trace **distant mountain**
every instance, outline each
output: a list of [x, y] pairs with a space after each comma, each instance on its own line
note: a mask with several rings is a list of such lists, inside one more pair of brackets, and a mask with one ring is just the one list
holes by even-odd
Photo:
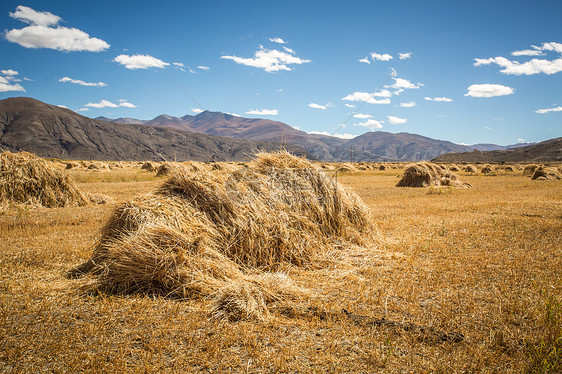
[[[47, 104], [31, 98], [19, 97], [0, 100], [0, 148], [12, 151], [25, 150], [46, 157], [69, 159], [122, 160], [192, 160], [205, 161], [246, 160], [258, 149], [270, 151], [280, 148], [280, 144], [234, 139], [178, 130], [171, 128], [161, 128], [135, 124], [111, 123], [86, 117], [67, 109]], [[296, 153], [307, 154], [302, 148], [293, 148]]]
[[111, 119], [103, 116], [100, 116], [95, 118], [96, 120], [100, 120], [102, 121], [118, 123], [131, 124], [142, 124], [146, 122], [146, 121], [128, 117], [123, 117], [115, 119]]
[[508, 149], [521, 147], [531, 145], [536, 143], [532, 143], [526, 142], [528, 143], [520, 143], [504, 146], [493, 144], [479, 144], [469, 145], [468, 147], [472, 149], [472, 150], [485, 151], [505, 150]]
[[488, 163], [497, 162], [535, 162], [562, 161], [562, 137], [530, 145], [503, 150], [489, 151], [481, 151], [475, 150], [471, 152], [459, 153], [450, 153], [441, 155], [432, 160], [435, 162], [471, 162], [469, 163], [484, 162]]

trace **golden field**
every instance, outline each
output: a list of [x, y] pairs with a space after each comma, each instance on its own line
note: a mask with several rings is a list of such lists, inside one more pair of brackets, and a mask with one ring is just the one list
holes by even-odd
[[[331, 261], [325, 267], [308, 269], [286, 265], [281, 269], [299, 285], [312, 291], [312, 297], [301, 300], [300, 313], [290, 314], [273, 310], [275, 318], [267, 322], [217, 320], [209, 317], [210, 300], [178, 300], [142, 295], [115, 295], [90, 292], [85, 280], [66, 279], [65, 272], [88, 258], [101, 228], [115, 205], [153, 190], [166, 179], [140, 170], [140, 163], [104, 172], [73, 168], [68, 171], [82, 191], [107, 196], [110, 204], [60, 208], [8, 209], [0, 217], [0, 372], [262, 372], [511, 372], [562, 372], [562, 181], [534, 181], [518, 173], [495, 172], [490, 175], [458, 173], [462, 180], [473, 185], [470, 189], [436, 188], [395, 188], [401, 169], [373, 170], [337, 174], [337, 181], [358, 193], [370, 209], [380, 238], [374, 247], [345, 256], [346, 261]], [[438, 332], [463, 334], [462, 341], [440, 340]]]

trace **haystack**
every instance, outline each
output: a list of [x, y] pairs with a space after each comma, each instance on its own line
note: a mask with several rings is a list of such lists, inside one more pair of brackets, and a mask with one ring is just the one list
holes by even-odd
[[110, 168], [106, 163], [102, 162], [92, 162], [87, 168], [88, 170], [99, 171], [109, 171], [110, 169]]
[[379, 170], [383, 171], [386, 170], [386, 166], [384, 165], [380, 165], [379, 168]]
[[533, 180], [560, 180], [561, 178], [559, 174], [557, 169], [551, 168], [537, 167], [531, 178]]
[[514, 171], [513, 167], [508, 165], [509, 166], [505, 166], [504, 170], [507, 172], [514, 172]]
[[172, 172], [173, 170], [184, 167], [180, 164], [176, 163], [171, 163], [165, 162], [167, 163], [164, 163], [158, 167], [156, 177], [163, 176], [169, 176]]
[[486, 174], [492, 173], [494, 170], [494, 169], [491, 165], [487, 164], [481, 169], [481, 173]]
[[328, 253], [350, 245], [365, 245], [371, 243], [371, 226], [366, 206], [356, 195], [346, 190], [307, 161], [283, 152], [261, 154], [245, 168], [229, 173], [191, 172], [184, 168], [178, 168], [158, 190], [117, 207], [103, 229], [90, 260], [73, 270], [71, 276], [89, 272], [96, 276], [97, 286], [106, 291], [124, 293], [155, 293], [181, 298], [208, 296], [214, 298], [214, 314], [235, 320], [249, 318], [266, 319], [268, 315], [266, 304], [276, 300], [290, 298], [299, 293], [299, 289], [288, 282], [273, 281], [271, 271], [277, 270], [281, 264], [288, 263], [298, 266], [313, 266]]
[[475, 166], [471, 165], [467, 165], [464, 169], [465, 172], [471, 173], [475, 173], [477, 172], [477, 168]]
[[66, 169], [71, 169], [80, 167], [82, 165], [78, 162], [74, 161], [71, 161], [66, 163]]
[[69, 205], [86, 205], [88, 200], [78, 189], [66, 173], [33, 154], [25, 152], [16, 153], [4, 152], [0, 154], [0, 201], [1, 205], [18, 204], [24, 204], [48, 207], [63, 207]]
[[407, 166], [401, 180], [398, 182], [397, 187], [418, 187], [439, 186], [462, 187], [471, 187], [471, 185], [463, 182], [458, 179], [457, 175], [446, 169], [445, 170], [434, 164], [426, 162], [419, 163]]
[[141, 170], [144, 170], [149, 172], [153, 172], [157, 170], [157, 166], [155, 166], [152, 162], [148, 161], [142, 164], [144, 165], [141, 166]]

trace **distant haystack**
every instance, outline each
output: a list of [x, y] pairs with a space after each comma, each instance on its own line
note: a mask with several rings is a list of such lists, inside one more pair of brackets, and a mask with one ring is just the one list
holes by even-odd
[[475, 173], [477, 172], [477, 168], [475, 166], [471, 165], [467, 165], [464, 169], [465, 172], [470, 173]]
[[165, 162], [167, 163], [164, 163], [158, 167], [156, 177], [163, 176], [168, 176], [172, 174], [173, 170], [184, 167], [183, 165], [176, 163], [171, 163]]
[[526, 165], [523, 170], [523, 175], [530, 176], [532, 176], [535, 172], [540, 166], [541, 165], [531, 164], [530, 165]]
[[514, 172], [514, 171], [513, 167], [508, 165], [509, 166], [505, 166], [504, 170], [507, 172]]
[[149, 172], [153, 172], [157, 170], [157, 167], [152, 162], [148, 161], [141, 166], [141, 170], [144, 170]]
[[481, 169], [481, 173], [484, 174], [488, 174], [493, 172], [494, 170], [494, 169], [491, 165], [487, 164]]
[[386, 166], [384, 165], [380, 165], [379, 168], [380, 171], [382, 171], [386, 170]]
[[80, 167], [82, 165], [78, 162], [74, 161], [71, 161], [66, 163], [66, 169], [71, 169]]
[[337, 170], [340, 172], [345, 173], [352, 173], [357, 172], [357, 169], [352, 164], [348, 163], [344, 163], [339, 166]]
[[551, 168], [537, 167], [534, 172], [531, 178], [533, 180], [560, 180], [561, 178], [559, 174], [557, 169]]
[[450, 164], [449, 170], [454, 172], [458, 172], [460, 169], [456, 164], [452, 164], [451, 166]]
[[398, 182], [397, 187], [417, 187], [440, 186], [463, 187], [470, 187], [470, 184], [460, 181], [455, 174], [434, 164], [426, 162], [419, 163], [410, 165], [406, 168], [401, 180]]
[[153, 293], [182, 298], [209, 296], [213, 298], [214, 316], [232, 319], [267, 319], [269, 313], [266, 306], [269, 302], [282, 300], [298, 294], [301, 290], [282, 277], [272, 278], [272, 274], [264, 271], [275, 271], [283, 262], [299, 266], [309, 266], [329, 252], [348, 245], [364, 245], [372, 242], [370, 233], [372, 228], [366, 206], [356, 195], [346, 190], [307, 161], [283, 152], [261, 154], [244, 168], [228, 173], [191, 172], [184, 168], [174, 170], [170, 178], [154, 193], [135, 199], [116, 208], [106, 225], [89, 261], [74, 269], [69, 275], [91, 272], [96, 275], [99, 288], [111, 292], [128, 293], [132, 292]]
[[110, 168], [106, 163], [102, 162], [92, 162], [87, 168], [88, 170], [99, 171], [109, 171], [110, 169]]
[[3, 152], [0, 156], [0, 203], [5, 206], [11, 204], [24, 204], [48, 207], [63, 207], [69, 205], [86, 205], [88, 200], [78, 189], [66, 173], [54, 167], [44, 160], [30, 153], [24, 152], [17, 153]]

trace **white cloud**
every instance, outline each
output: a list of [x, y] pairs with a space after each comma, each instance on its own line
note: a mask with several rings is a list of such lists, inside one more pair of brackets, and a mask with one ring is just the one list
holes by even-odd
[[[390, 104], [390, 100], [387, 96], [392, 94], [387, 90], [383, 90], [378, 92], [373, 93], [361, 92], [355, 92], [341, 99], [347, 101], [360, 101], [369, 103], [374, 104]], [[373, 97], [384, 97], [384, 99], [377, 100]]]
[[203, 70], [207, 71], [211, 69], [210, 68], [206, 66], [197, 66], [197, 68]]
[[226, 114], [233, 115], [231, 116], [238, 117], [242, 117], [241, 115], [234, 113], [226, 112]]
[[314, 103], [310, 103], [307, 105], [311, 108], [324, 110], [328, 107], [327, 106]]
[[293, 54], [295, 54], [295, 51], [292, 49], [285, 46], [283, 46], [283, 49], [287, 52]]
[[437, 97], [433, 98], [429, 97], [425, 97], [424, 99], [429, 101], [442, 102], [453, 102], [454, 100], [450, 98], [444, 97]]
[[99, 52], [108, 49], [111, 45], [100, 39], [92, 37], [80, 29], [57, 26], [61, 18], [49, 12], [38, 12], [28, 7], [19, 5], [15, 12], [9, 14], [12, 18], [17, 19], [30, 25], [20, 29], [14, 29], [7, 31], [4, 35], [7, 40], [18, 44], [26, 48], [45, 48], [68, 52], [73, 51], [84, 51]]
[[269, 41], [281, 44], [286, 44], [287, 42], [288, 41], [284, 41], [282, 38], [278, 38], [279, 37], [275, 38], [269, 38]]
[[514, 89], [510, 87], [497, 84], [474, 84], [468, 87], [468, 92], [465, 96], [488, 98], [492, 97], [499, 96], [509, 95], [514, 93]]
[[372, 118], [372, 115], [367, 114], [363, 114], [358, 113], [353, 115], [353, 117], [360, 119], [363, 119]]
[[81, 80], [78, 80], [67, 77], [62, 77], [64, 78], [59, 79], [59, 82], [67, 82], [84, 86], [103, 87], [107, 86], [107, 84], [102, 82], [93, 83], [85, 82]]
[[296, 56], [292, 53], [283, 52], [275, 49], [272, 50], [264, 49], [261, 45], [259, 50], [255, 52], [253, 58], [246, 58], [235, 56], [231, 56], [227, 55], [221, 56], [221, 59], [225, 59], [232, 60], [238, 64], [263, 69], [267, 72], [277, 72], [282, 70], [287, 71], [292, 71], [293, 69], [287, 65], [310, 63], [311, 61], [306, 59], [302, 59]]
[[9, 76], [13, 76], [18, 75], [18, 72], [14, 70], [10, 69], [6, 69], [8, 70], [1, 70], [2, 75]]
[[517, 142], [521, 143], [525, 142], [525, 140], [521, 138], [519, 138], [518, 137]]
[[491, 130], [491, 127], [487, 126], [485, 126], [486, 131], [487, 130]]
[[399, 59], [402, 60], [406, 59], [411, 58], [412, 54], [413, 53], [409, 52], [407, 53], [400, 53], [399, 55]]
[[25, 92], [25, 89], [19, 84], [14, 84], [10, 83], [8, 79], [4, 77], [0, 76], [0, 92], [21, 91]]
[[179, 62], [173, 62], [172, 65], [179, 67], [185, 67], [185, 65], [183, 63]]
[[[483, 59], [475, 58], [474, 66], [478, 66], [495, 64], [502, 68], [500, 72], [511, 75], [532, 75], [542, 73], [549, 75], [555, 74], [562, 71], [562, 57], [552, 60], [534, 58], [529, 61], [523, 62], [513, 61], [503, 57], [495, 57], [493, 58]], [[534, 56], [545, 55], [544, 51], [549, 51], [562, 54], [562, 43], [551, 42], [549, 43], [543, 43], [541, 47], [533, 46], [533, 50], [512, 51], [512, 56]]]
[[349, 108], [355, 108], [355, 105], [346, 103], [344, 105]]
[[98, 102], [99, 103], [94, 103], [90, 102], [84, 105], [84, 107], [98, 108], [112, 107], [110, 108], [122, 107], [133, 108], [137, 107], [135, 105], [124, 100], [120, 100], [120, 104], [116, 104], [110, 101], [103, 99]]
[[380, 61], [388, 61], [392, 59], [393, 58], [391, 55], [384, 53], [386, 54], [380, 54], [373, 52], [371, 52], [370, 55], [374, 62], [375, 61], [379, 60]]
[[205, 110], [198, 108], [191, 108], [191, 111], [197, 114], [201, 113]]
[[271, 110], [265, 109], [252, 109], [244, 113], [247, 113], [245, 114], [260, 115], [278, 115], [278, 110], [276, 109]]
[[79, 109], [76, 111], [83, 112], [88, 111], [91, 109], [87, 108], [84, 107]]
[[545, 109], [539, 109], [534, 112], [536, 113], [543, 114], [551, 112], [557, 112], [562, 111], [562, 106], [560, 106], [558, 107], [551, 108]]
[[64, 105], [55, 105], [62, 108], [68, 109], [68, 107]]
[[125, 68], [133, 70], [140, 69], [145, 69], [153, 67], [158, 68], [163, 68], [170, 65], [170, 64], [149, 55], [140, 55], [120, 55], [114, 58], [113, 62], [117, 62], [125, 67]]
[[358, 136], [356, 135], [346, 133], [342, 134], [332, 134], [326, 131], [311, 131], [307, 133], [309, 134], [318, 135], [322, 135], [340, 138], [343, 139], [352, 139]]
[[416, 102], [412, 101], [408, 102], [406, 102], [400, 103], [400, 107], [408, 108], [416, 106]]
[[423, 84], [419, 82], [416, 84], [414, 84], [407, 80], [402, 78], [392, 78], [395, 82], [394, 84], [385, 86], [386, 87], [395, 89], [401, 92], [405, 89], [417, 89], [423, 86]]
[[21, 6], [16, 7], [16, 11], [13, 13], [9, 13], [10, 17], [19, 20], [28, 24], [43, 26], [53, 26], [59, 23], [61, 18], [49, 12], [38, 12], [28, 7], [19, 5]]
[[407, 122], [407, 119], [400, 118], [395, 116], [387, 116], [389, 123], [394, 124], [402, 124]]
[[357, 60], [362, 63], [371, 64], [371, 63], [368, 59], [367, 57]]
[[382, 124], [385, 121], [378, 121], [373, 119], [369, 119], [365, 122], [352, 124], [354, 125], [352, 126], [358, 126], [365, 127], [373, 129], [378, 129], [383, 127]]

